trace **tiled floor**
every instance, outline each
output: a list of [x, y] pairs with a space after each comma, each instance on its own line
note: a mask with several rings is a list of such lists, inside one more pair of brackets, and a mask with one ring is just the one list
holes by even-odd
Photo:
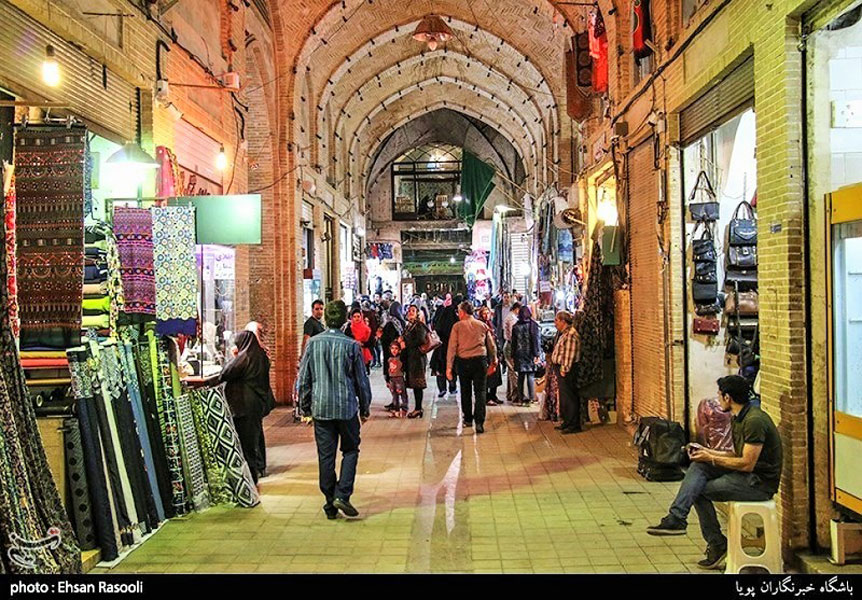
[[577, 435], [560, 436], [551, 422], [537, 422], [536, 408], [490, 407], [485, 434], [478, 436], [461, 427], [456, 399], [439, 399], [428, 389], [424, 420], [390, 419], [382, 407], [389, 398], [379, 371], [372, 374], [375, 401], [371, 420], [364, 425], [354, 503], [361, 512], [361, 519], [328, 521], [321, 510], [323, 499], [317, 487], [317, 462], [311, 427], [294, 423], [291, 410], [278, 409], [267, 420], [269, 478], [262, 480], [262, 504], [254, 509], [216, 508], [169, 522], [111, 572], [429, 572], [510, 573], [698, 572], [695, 564], [704, 548], [693, 512], [687, 537], [649, 537], [643, 529], [663, 516], [678, 484], [648, 483], [637, 475], [629, 435], [620, 426], [599, 426]]

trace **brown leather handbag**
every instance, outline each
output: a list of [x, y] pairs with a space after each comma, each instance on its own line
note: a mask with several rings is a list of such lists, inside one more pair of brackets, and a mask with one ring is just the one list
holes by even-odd
[[695, 317], [693, 325], [693, 331], [695, 334], [716, 335], [719, 333], [720, 327], [720, 322], [717, 318], [699, 317]]
[[[759, 312], [759, 306], [758, 293], [756, 291], [738, 292], [738, 312], [739, 316], [757, 316]], [[737, 303], [736, 294], [727, 294], [725, 309], [728, 314], [735, 314], [737, 311]]]

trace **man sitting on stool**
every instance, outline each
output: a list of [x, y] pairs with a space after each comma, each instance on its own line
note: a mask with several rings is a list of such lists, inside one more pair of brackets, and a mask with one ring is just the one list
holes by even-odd
[[717, 569], [727, 555], [727, 538], [722, 534], [713, 504], [714, 501], [767, 501], [778, 491], [782, 465], [782, 443], [777, 429], [769, 415], [751, 403], [750, 387], [746, 379], [736, 374], [718, 379], [719, 399], [722, 410], [733, 414], [732, 423], [733, 453], [709, 449], [696, 445], [688, 445], [692, 463], [669, 510], [669, 514], [662, 519], [659, 525], [647, 528], [647, 533], [654, 535], [682, 535], [686, 533], [687, 517], [692, 506], [697, 510], [702, 534], [708, 545], [705, 558], [697, 563], [703, 569]]

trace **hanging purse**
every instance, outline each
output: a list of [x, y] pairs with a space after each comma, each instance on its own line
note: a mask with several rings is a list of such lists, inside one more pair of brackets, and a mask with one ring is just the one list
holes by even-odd
[[[690, 211], [691, 217], [694, 221], [716, 221], [719, 219], [720, 205], [716, 200], [716, 196], [711, 183], [705, 171], [700, 171], [696, 180], [695, 185], [690, 194], [688, 200], [688, 206]], [[702, 202], [694, 202], [697, 198], [698, 192], [705, 194], [707, 200]]]
[[727, 252], [727, 262], [728, 266], [747, 268], [752, 268], [757, 266], [757, 245], [750, 246], [729, 246]]
[[692, 284], [692, 291], [693, 299], [696, 304], [706, 304], [710, 305], [716, 303], [718, 289], [717, 283], [702, 283], [695, 281]]
[[757, 289], [758, 282], [756, 269], [745, 269], [733, 267], [728, 267], [725, 276], [725, 285], [729, 287], [738, 286], [739, 291], [747, 291]]
[[710, 304], [695, 304], [695, 311], [696, 315], [701, 316], [715, 315], [721, 312], [721, 305], [717, 302]]
[[702, 283], [717, 283], [717, 266], [715, 262], [697, 262], [695, 265], [695, 270], [694, 281]]
[[[752, 246], [757, 244], [757, 220], [753, 209], [750, 203], [743, 201], [738, 205], [728, 226], [728, 246]], [[744, 208], [746, 209], [743, 214], [747, 213], [748, 217], [740, 216], [740, 211]]]
[[720, 322], [717, 318], [699, 317], [695, 317], [693, 325], [693, 332], [696, 334], [717, 335], [720, 329]]
[[757, 316], [759, 312], [759, 304], [758, 293], [755, 291], [739, 292], [737, 301], [737, 294], [729, 294], [726, 301], [725, 310], [728, 314], [734, 314], [738, 312], [739, 316]]
[[[694, 262], [716, 262], [717, 259], [712, 232], [709, 226], [704, 223], [704, 231], [700, 238], [692, 240], [692, 254]], [[700, 225], [700, 224], [694, 229], [693, 237]]]

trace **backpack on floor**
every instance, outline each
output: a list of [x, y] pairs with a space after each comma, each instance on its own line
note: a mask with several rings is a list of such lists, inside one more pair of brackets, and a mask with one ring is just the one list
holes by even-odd
[[638, 450], [638, 472], [649, 481], [677, 481], [682, 479], [684, 475], [681, 467], [684, 463], [686, 456], [684, 448], [687, 440], [682, 426], [678, 423], [657, 417], [642, 417], [639, 422], [637, 431], [634, 438], [634, 443]]

